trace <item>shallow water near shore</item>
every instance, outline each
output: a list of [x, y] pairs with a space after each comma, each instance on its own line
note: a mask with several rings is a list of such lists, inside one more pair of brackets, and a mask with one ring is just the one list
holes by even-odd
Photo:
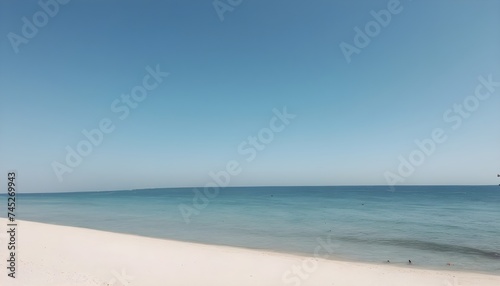
[[[478, 271], [500, 274], [500, 188], [496, 186], [407, 186], [397, 187], [393, 193], [383, 186], [350, 186], [346, 187], [259, 187], [225, 188], [202, 209], [196, 214], [191, 215], [189, 225], [179, 210], [179, 205], [193, 207], [194, 193], [192, 189], [164, 189], [77, 193], [17, 194], [17, 219], [72, 226], [177, 240], [271, 250], [312, 256], [321, 239], [333, 248], [332, 258], [381, 263], [390, 259], [392, 264], [405, 264], [410, 258], [413, 264], [420, 267]], [[5, 203], [0, 213], [5, 217]], [[321, 255], [327, 254], [323, 247]]]

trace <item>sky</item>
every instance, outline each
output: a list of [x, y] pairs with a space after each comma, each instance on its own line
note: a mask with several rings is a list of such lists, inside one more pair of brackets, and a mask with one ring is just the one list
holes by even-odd
[[[496, 174], [500, 172], [500, 32], [500, 2], [493, 0], [398, 1], [394, 0], [346, 1], [256, 1], [54, 1], [0, 1], [0, 176], [6, 177], [9, 170], [18, 171], [18, 192], [64, 192], [202, 186], [219, 178], [229, 178], [229, 186], [312, 185], [370, 185], [499, 184]], [[94, 144], [82, 133], [96, 129]]]

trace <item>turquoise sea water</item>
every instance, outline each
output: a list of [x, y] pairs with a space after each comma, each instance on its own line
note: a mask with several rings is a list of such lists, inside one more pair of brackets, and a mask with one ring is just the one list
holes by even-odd
[[[402, 186], [391, 192], [385, 187], [350, 186], [346, 187], [265, 187], [225, 188], [191, 219], [190, 224], [186, 223], [179, 209], [180, 203], [191, 207], [194, 196], [192, 189], [162, 189], [104, 192], [44, 194], [17, 194], [17, 219], [26, 220], [187, 241], [271, 250], [312, 256], [319, 238], [326, 240], [331, 239], [336, 246], [332, 258], [381, 263], [388, 260], [395, 264], [405, 264], [410, 258], [415, 267], [441, 268], [478, 271], [500, 274], [500, 186]], [[1, 213], [5, 218], [6, 197], [2, 196]], [[446, 266], [449, 261], [455, 265]]]

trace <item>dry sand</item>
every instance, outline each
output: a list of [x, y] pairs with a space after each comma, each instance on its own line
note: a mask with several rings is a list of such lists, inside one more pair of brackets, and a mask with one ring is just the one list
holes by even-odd
[[[138, 285], [142, 286], [155, 285], [217, 285], [262, 286], [266, 285], [363, 286], [368, 285], [393, 286], [442, 286], [483, 285], [500, 286], [500, 276], [464, 272], [425, 270], [409, 266], [380, 265], [310, 258], [271, 252], [230, 247], [207, 245], [151, 238], [86, 229], [22, 221], [18, 221], [17, 245], [18, 244], [16, 279], [7, 276], [6, 262], [8, 258], [7, 247], [6, 219], [0, 219], [1, 229], [0, 237], [1, 257], [0, 266], [2, 270], [0, 285], [20, 285], [24, 286], [59, 285], [67, 286], [74, 285]], [[294, 268], [297, 274], [293, 274]]]

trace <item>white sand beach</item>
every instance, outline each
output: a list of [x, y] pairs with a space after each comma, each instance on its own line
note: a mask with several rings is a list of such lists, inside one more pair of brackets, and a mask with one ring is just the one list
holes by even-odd
[[20, 285], [24, 286], [59, 285], [63, 286], [78, 285], [177, 285], [241, 285], [305, 285], [324, 286], [328, 285], [351, 286], [371, 285], [376, 286], [404, 285], [411, 286], [449, 286], [500, 285], [500, 276], [454, 271], [423, 270], [410, 266], [381, 265], [319, 259], [262, 251], [220, 246], [206, 245], [121, 234], [78, 228], [22, 221], [18, 221], [16, 279], [7, 276], [6, 262], [8, 258], [7, 247], [6, 219], [1, 219], [2, 230], [0, 235], [2, 254], [0, 262], [1, 274], [0, 285]]

